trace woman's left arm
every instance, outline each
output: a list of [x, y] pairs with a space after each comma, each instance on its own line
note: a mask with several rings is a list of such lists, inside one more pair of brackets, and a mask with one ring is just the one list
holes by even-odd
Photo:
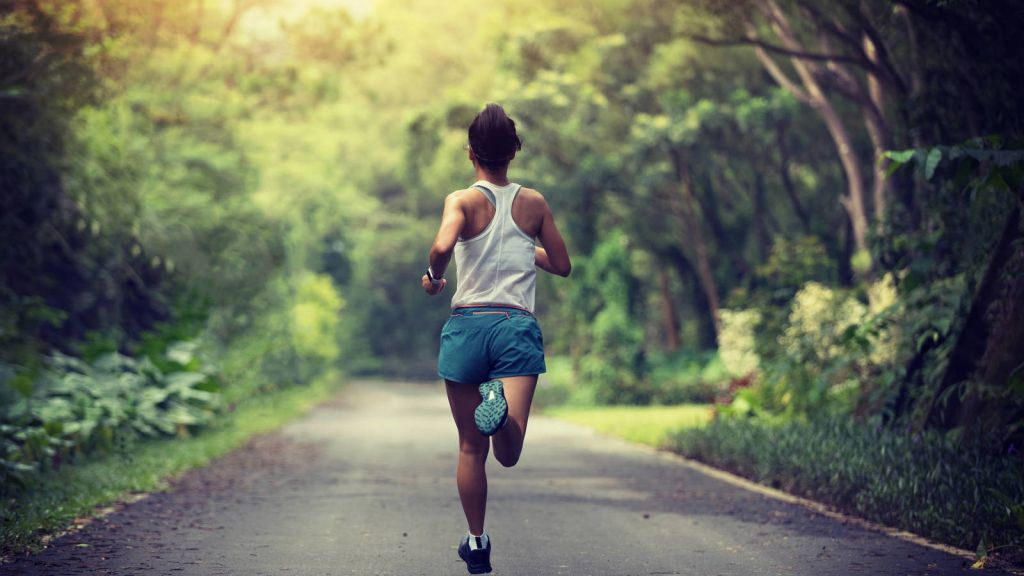
[[[454, 248], [466, 220], [461, 200], [456, 193], [452, 193], [446, 199], [440, 226], [428, 256], [429, 264], [434, 275], [439, 278], [443, 276], [452, 256]], [[438, 284], [432, 284], [425, 274], [422, 278], [423, 288], [428, 294], [433, 295], [440, 293], [446, 285], [445, 280]]]

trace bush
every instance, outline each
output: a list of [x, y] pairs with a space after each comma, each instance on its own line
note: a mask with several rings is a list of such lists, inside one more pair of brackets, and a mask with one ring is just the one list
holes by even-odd
[[[899, 375], [899, 369], [905, 359], [898, 355], [897, 336], [903, 308], [897, 300], [892, 275], [866, 286], [867, 305], [851, 290], [829, 287], [816, 282], [807, 282], [795, 295], [790, 304], [786, 321], [776, 339], [776, 354], [769, 358], [759, 358], [753, 344], [760, 320], [760, 310], [723, 310], [723, 325], [720, 354], [735, 377], [754, 375], [754, 387], [739, 394], [740, 403], [733, 411], [740, 413], [755, 411], [803, 416], [824, 413], [849, 414], [866, 405], [865, 397], [883, 395]], [[880, 394], [876, 392], [879, 387], [886, 388]]]
[[648, 404], [654, 393], [642, 372], [642, 330], [620, 306], [610, 305], [598, 313], [591, 328], [594, 340], [593, 350], [580, 361], [580, 374], [584, 381], [594, 386], [597, 402], [604, 404]]
[[721, 328], [719, 335], [719, 356], [730, 376], [737, 378], [742, 378], [757, 372], [760, 367], [760, 359], [757, 352], [755, 335], [762, 316], [758, 310], [754, 309], [736, 310], [722, 309], [719, 314], [720, 318]]
[[[779, 343], [779, 337], [785, 328], [791, 304], [795, 295], [810, 281], [832, 286], [836, 282], [835, 271], [837, 267], [830, 257], [826, 248], [818, 238], [810, 236], [793, 239], [778, 237], [773, 239], [771, 253], [767, 261], [755, 270], [755, 288], [751, 291], [737, 289], [732, 292], [726, 302], [726, 308], [753, 315], [741, 316], [731, 320], [728, 313], [721, 318], [727, 349], [738, 345], [743, 357], [752, 358], [758, 362], [771, 362], [783, 355]], [[737, 371], [749, 366], [749, 362], [740, 364]], [[730, 333], [732, 322], [738, 331]], [[747, 375], [738, 373], [736, 377], [741, 378]], [[755, 347], [750, 351], [750, 339]]]
[[301, 377], [305, 381], [311, 381], [317, 375], [326, 371], [327, 367], [339, 357], [338, 335], [339, 315], [345, 303], [328, 275], [308, 274], [299, 279], [291, 312], [292, 338], [296, 352], [301, 360], [299, 366], [305, 370]]
[[754, 480], [800, 494], [874, 520], [964, 548], [975, 549], [980, 543], [1004, 545], [1024, 545], [1024, 463], [1019, 455], [1000, 451], [998, 442], [958, 443], [935, 431], [915, 434], [854, 422], [846, 418], [812, 421], [717, 417], [708, 427], [682, 430], [669, 437], [669, 447], [680, 454], [731, 470]]
[[571, 345], [574, 355], [578, 360], [579, 376], [587, 387], [592, 387], [597, 402], [604, 404], [646, 404], [651, 401], [653, 390], [645, 376], [647, 369], [643, 346], [644, 342], [643, 323], [638, 320], [640, 285], [632, 269], [629, 238], [620, 232], [615, 232], [597, 246], [592, 256], [577, 260], [577, 280], [570, 286], [570, 302], [576, 316], [574, 321], [578, 328], [576, 339]]
[[[571, 359], [567, 357], [557, 356], [546, 358], [547, 372], [539, 377], [538, 384], [534, 398], [534, 406], [541, 408], [577, 403], [581, 403], [581, 396], [573, 370]], [[584, 400], [582, 404], [593, 404]]]
[[730, 379], [720, 355], [696, 354], [679, 354], [671, 357], [653, 357], [650, 362], [652, 367], [650, 375], [651, 385], [653, 389], [652, 402], [663, 405], [671, 405], [689, 403], [711, 403], [726, 393]]
[[54, 467], [63, 461], [91, 452], [107, 450], [137, 437], [184, 435], [191, 429], [208, 423], [220, 405], [219, 386], [212, 371], [199, 365], [195, 355], [197, 342], [177, 342], [168, 347], [163, 358], [167, 371], [162, 370], [148, 358], [137, 359], [114, 352], [105, 354], [90, 362], [59, 354], [51, 356], [47, 367], [31, 380], [11, 378], [0, 384], [4, 403], [0, 408], [0, 495], [20, 488], [39, 471]]
[[848, 413], [852, 410], [856, 397], [859, 356], [846, 345], [848, 331], [853, 331], [865, 318], [868, 308], [846, 291], [832, 288], [810, 281], [794, 297], [785, 329], [778, 340], [783, 356], [768, 368], [765, 380], [779, 392], [773, 403], [773, 408], [790, 413], [805, 414], [831, 409]]

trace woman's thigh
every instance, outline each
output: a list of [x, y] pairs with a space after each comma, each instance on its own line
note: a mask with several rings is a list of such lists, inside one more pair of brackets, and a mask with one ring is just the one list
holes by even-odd
[[478, 386], [451, 381], [445, 380], [447, 394], [451, 410], [459, 433], [460, 445], [467, 447], [474, 447], [486, 450], [489, 439], [479, 432], [475, 424], [474, 413], [481, 400]]
[[[461, 443], [487, 446], [488, 438], [479, 432], [475, 424], [474, 413], [481, 400], [478, 386], [445, 380], [450, 407], [458, 430]], [[508, 417], [521, 436], [525, 436], [526, 428], [538, 379], [538, 375], [528, 375], [524, 376], [513, 376], [500, 378], [508, 406]]]
[[504, 393], [508, 404], [508, 418], [516, 424], [521, 435], [525, 436], [527, 423], [538, 379], [538, 375], [528, 375], [526, 376], [513, 376], [500, 378], [503, 384]]

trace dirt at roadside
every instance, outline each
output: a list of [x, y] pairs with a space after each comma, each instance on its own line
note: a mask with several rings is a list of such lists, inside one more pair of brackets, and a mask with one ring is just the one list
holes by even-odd
[[[216, 459], [207, 467], [191, 470], [170, 481], [168, 489], [125, 505], [115, 505], [112, 512], [89, 522], [54, 540], [40, 553], [15, 557], [8, 563], [0, 565], [0, 574], [35, 576], [123, 574], [124, 566], [113, 570], [107, 565], [109, 559], [127, 550], [143, 547], [159, 550], [165, 547], [161, 540], [180, 529], [203, 530], [213, 538], [225, 527], [216, 521], [218, 513], [244, 499], [253, 499], [286, 486], [294, 487], [302, 481], [323, 450], [320, 443], [295, 441], [273, 433], [253, 438], [241, 448]], [[134, 568], [145, 574], [154, 567], [141, 564]], [[153, 555], [154, 562], [166, 561], [159, 553]], [[189, 571], [183, 565], [181, 574]]]

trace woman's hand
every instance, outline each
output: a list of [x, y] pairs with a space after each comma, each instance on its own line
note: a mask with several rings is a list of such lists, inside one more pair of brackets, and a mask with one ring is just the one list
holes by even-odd
[[438, 282], [432, 283], [427, 275], [425, 273], [421, 279], [423, 288], [428, 295], [436, 295], [443, 291], [447, 283], [446, 279], [442, 279]]

